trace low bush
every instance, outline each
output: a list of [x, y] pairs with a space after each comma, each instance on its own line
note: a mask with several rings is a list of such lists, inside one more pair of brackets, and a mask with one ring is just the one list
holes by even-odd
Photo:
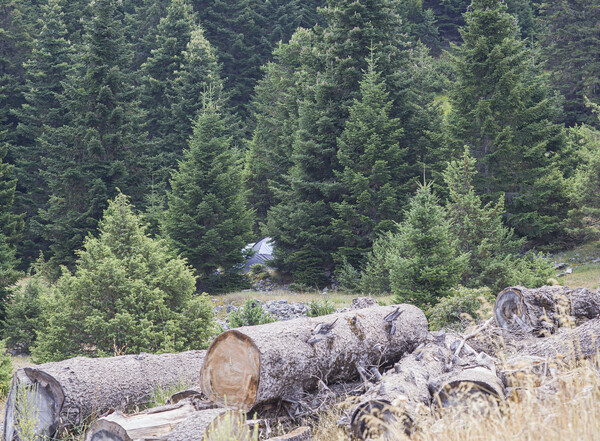
[[316, 317], [331, 314], [335, 311], [335, 306], [329, 302], [330, 301], [326, 298], [321, 301], [316, 301], [314, 300], [309, 303], [308, 317]]
[[494, 296], [488, 288], [470, 289], [461, 286], [452, 290], [450, 295], [440, 299], [436, 305], [429, 308], [426, 313], [431, 330], [437, 330], [445, 328], [461, 330], [478, 318], [488, 318], [492, 312], [492, 306], [494, 302]]
[[253, 326], [273, 322], [277, 320], [265, 311], [260, 303], [256, 300], [248, 298], [243, 306], [237, 310], [230, 313], [228, 317], [229, 326], [233, 328], [245, 326]]

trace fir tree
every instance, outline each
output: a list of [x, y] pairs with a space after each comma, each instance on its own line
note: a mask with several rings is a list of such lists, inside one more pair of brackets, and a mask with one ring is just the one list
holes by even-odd
[[126, 35], [132, 46], [133, 56], [132, 69], [135, 71], [139, 70], [142, 64], [151, 56], [152, 50], [157, 49], [157, 37], [156, 33], [162, 18], [166, 16], [166, 12], [167, 8], [171, 2], [168, 0], [123, 0], [125, 31]]
[[376, 68], [375, 62], [372, 58], [361, 82], [361, 96], [350, 109], [350, 115], [339, 141], [338, 158], [342, 170], [335, 174], [343, 186], [342, 202], [332, 204], [336, 214], [332, 225], [344, 242], [336, 254], [340, 257], [346, 258], [349, 263], [355, 266], [359, 265], [368, 251], [377, 235], [395, 229], [394, 221], [399, 220], [402, 197], [402, 188], [407, 179], [405, 172], [405, 150], [398, 144], [403, 135], [399, 120], [390, 117], [392, 103]]
[[122, 23], [115, 19], [114, 0], [99, 0], [94, 3], [94, 17], [87, 31], [85, 50], [78, 61], [77, 70], [65, 83], [65, 90], [60, 99], [67, 111], [68, 124], [55, 130], [50, 130], [41, 138], [42, 146], [48, 153], [43, 175], [52, 193], [47, 210], [41, 212], [45, 225], [45, 238], [51, 242], [52, 262], [56, 264], [72, 264], [74, 260], [74, 251], [79, 248], [88, 232], [94, 231], [108, 200], [116, 191], [116, 187], [128, 188], [139, 201], [141, 196], [140, 165], [143, 161], [142, 141], [144, 136], [139, 127], [138, 120], [139, 116], [129, 68], [131, 57], [123, 38]]
[[227, 272], [234, 270], [243, 263], [242, 250], [251, 238], [252, 214], [245, 206], [245, 196], [241, 188], [240, 169], [238, 153], [232, 149], [225, 125], [220, 112], [213, 102], [208, 99], [203, 109], [197, 118], [189, 147], [179, 165], [179, 169], [173, 173], [170, 183], [172, 191], [168, 195], [168, 206], [165, 216], [164, 226], [167, 235], [172, 244], [190, 263], [197, 271], [200, 277], [199, 284], [204, 287], [211, 288], [216, 270]]
[[[143, 84], [143, 91], [141, 97], [141, 104], [147, 114], [145, 121], [155, 158], [153, 159], [154, 177], [157, 182], [166, 182], [169, 172], [176, 165], [173, 154], [180, 154], [184, 146], [174, 131], [176, 124], [173, 117], [172, 106], [176, 97], [174, 86], [176, 79], [176, 73], [181, 67], [184, 57], [184, 52], [190, 41], [190, 37], [195, 25], [195, 15], [191, 6], [186, 0], [173, 0], [167, 9], [167, 16], [161, 19], [157, 29], [156, 46], [151, 55], [142, 66]], [[188, 119], [194, 116], [188, 114]]]
[[40, 236], [41, 232], [37, 213], [40, 208], [45, 207], [49, 197], [49, 191], [40, 173], [40, 159], [47, 156], [39, 140], [44, 130], [54, 130], [65, 124], [65, 110], [59, 99], [63, 92], [63, 83], [72, 71], [71, 63], [73, 55], [73, 48], [66, 39], [67, 31], [64, 21], [60, 0], [50, 0], [41, 6], [41, 16], [38, 20], [39, 35], [33, 40], [31, 58], [25, 63], [26, 77], [24, 96], [25, 102], [20, 109], [15, 109], [14, 113], [19, 119], [18, 129], [20, 144], [15, 146], [16, 171], [18, 179], [15, 207], [17, 211], [26, 215], [27, 222], [23, 239], [19, 245], [19, 254], [31, 262], [37, 255], [39, 250], [47, 247]]
[[8, 143], [0, 143], [0, 320], [4, 320], [5, 314], [5, 303], [9, 292], [8, 288], [16, 282], [21, 275], [15, 270], [18, 262], [15, 255], [15, 246], [22, 228], [22, 217], [14, 215], [12, 211], [16, 182], [12, 166], [4, 162], [8, 147]]
[[398, 227], [398, 232], [391, 237], [386, 260], [386, 265], [389, 271], [390, 285], [398, 303], [409, 302], [420, 307], [435, 304], [439, 299], [448, 295], [451, 289], [459, 284], [468, 261], [468, 255], [459, 252], [452, 234], [450, 222], [446, 218], [445, 210], [439, 203], [428, 184], [420, 187], [408, 204], [405, 219]]
[[475, 166], [475, 160], [470, 154], [467, 148], [461, 159], [450, 162], [444, 176], [445, 183], [448, 187], [449, 197], [446, 208], [448, 218], [450, 222], [453, 235], [458, 239], [458, 247], [462, 252], [469, 253], [469, 264], [462, 281], [463, 285], [474, 288], [485, 286], [496, 292], [516, 282], [515, 271], [518, 266], [515, 261], [524, 244], [524, 239], [519, 239], [515, 236], [513, 231], [505, 226], [503, 221], [504, 207], [504, 197], [500, 197], [495, 203], [491, 202], [484, 204], [481, 199], [476, 193], [473, 184], [476, 173]]
[[501, 0], [474, 0], [466, 17], [467, 24], [461, 31], [465, 44], [454, 48], [453, 62], [458, 76], [451, 90], [451, 110], [448, 123], [450, 141], [456, 151], [467, 144], [478, 162], [479, 179], [475, 183], [476, 192], [485, 194], [485, 201], [495, 201], [503, 192], [507, 199], [507, 218], [518, 233], [542, 243], [552, 242], [560, 231], [566, 202], [558, 164], [565, 147], [564, 129], [554, 122], [558, 116], [559, 108], [537, 67], [532, 62], [530, 50], [518, 39], [516, 23]]
[[33, 354], [38, 361], [60, 360], [77, 355], [90, 355], [99, 356], [112, 354], [117, 350], [126, 353], [178, 351], [205, 347], [214, 332], [212, 307], [206, 296], [194, 297], [195, 279], [192, 272], [183, 259], [174, 256], [164, 241], [148, 238], [140, 224], [140, 220], [124, 195], [119, 194], [109, 204], [100, 223], [98, 237], [88, 236], [81, 251], [79, 251], [74, 274], [63, 268], [63, 274], [56, 284], [56, 292], [41, 319], [46, 325], [39, 331]]
[[600, 20], [600, 0], [555, 0], [541, 3], [540, 7], [542, 24], [545, 28], [541, 39], [544, 55], [551, 73], [552, 82], [561, 92], [565, 98], [565, 121], [569, 126], [582, 122], [593, 125], [597, 125], [597, 121], [590, 110], [585, 107], [584, 99], [585, 95], [594, 102], [600, 102], [600, 30], [597, 25]]

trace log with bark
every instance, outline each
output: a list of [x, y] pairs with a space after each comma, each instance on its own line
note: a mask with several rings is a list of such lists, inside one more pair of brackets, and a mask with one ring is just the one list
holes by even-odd
[[503, 383], [493, 371], [487, 368], [479, 366], [458, 371], [459, 372], [451, 372], [432, 382], [429, 386], [434, 398], [434, 403], [443, 408], [469, 405], [473, 396], [483, 396], [487, 402], [489, 397], [494, 402], [497, 402], [505, 399], [505, 391]]
[[600, 318], [596, 318], [588, 321], [573, 329], [569, 329], [546, 338], [525, 340], [514, 358], [533, 357], [536, 359], [543, 358], [553, 365], [568, 366], [578, 361], [583, 360], [596, 355], [600, 350]]
[[494, 307], [494, 312], [497, 323], [504, 329], [537, 334], [554, 333], [558, 327], [572, 327], [580, 324], [587, 320], [600, 316], [600, 295], [584, 288], [572, 289], [560, 286], [546, 286], [534, 289], [529, 289], [519, 286], [507, 288], [498, 294]]
[[418, 419], [417, 410], [420, 404], [428, 406], [432, 403], [429, 388], [430, 379], [442, 376], [452, 358], [452, 353], [446, 346], [433, 340], [423, 346], [412, 353], [403, 357], [394, 367], [383, 375], [380, 381], [374, 384], [361, 396], [360, 403], [353, 409], [350, 424], [352, 435], [359, 439], [367, 439], [376, 434], [380, 434], [390, 427], [401, 425], [406, 432], [410, 432], [414, 421]]
[[402, 355], [412, 350], [427, 337], [427, 321], [422, 311], [411, 305], [396, 305], [383, 307], [379, 306], [313, 318], [303, 318], [231, 330], [223, 333], [215, 339], [208, 350], [201, 376], [202, 391], [213, 402], [247, 411], [258, 404], [276, 400], [296, 401], [306, 391], [316, 389], [319, 384], [353, 379], [358, 376], [358, 370], [397, 361]]
[[204, 360], [206, 351], [189, 351], [184, 353], [155, 355], [149, 354], [129, 355], [107, 358], [96, 358], [77, 357], [65, 361], [48, 363], [33, 367], [18, 370], [13, 379], [5, 411], [4, 439], [8, 441], [19, 439], [18, 420], [26, 416], [16, 408], [16, 403], [29, 403], [30, 411], [37, 421], [36, 434], [40, 437], [50, 438], [60, 429], [83, 422], [96, 415], [100, 415], [111, 409], [119, 409], [147, 403], [158, 388], [170, 388], [197, 383]]

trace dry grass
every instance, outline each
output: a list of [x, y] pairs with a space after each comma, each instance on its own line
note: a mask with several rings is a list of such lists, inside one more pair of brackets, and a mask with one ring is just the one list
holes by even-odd
[[[524, 379], [515, 393], [506, 401], [497, 406], [489, 406], [482, 412], [480, 406], [476, 412], [472, 408], [452, 409], [443, 409], [438, 412], [427, 410], [424, 406], [420, 415], [416, 433], [410, 438], [397, 428], [390, 426], [387, 440], [401, 441], [405, 440], [418, 441], [589, 441], [600, 439], [600, 375], [596, 364], [589, 363], [583, 366], [557, 376], [540, 388], [530, 379]], [[349, 435], [335, 424], [340, 417], [344, 405], [323, 415], [314, 428], [315, 440], [319, 441], [340, 440], [347, 440]]]
[[[248, 297], [262, 301], [281, 300], [287, 300], [290, 302], [300, 302], [309, 303], [312, 301], [322, 301], [326, 299], [337, 308], [348, 307], [351, 303], [352, 299], [358, 296], [357, 294], [345, 294], [333, 291], [327, 294], [323, 294], [319, 292], [296, 293], [286, 290], [274, 290], [270, 292], [248, 291], [242, 291], [213, 297], [218, 302], [224, 304], [232, 304], [239, 307], [245, 303]], [[377, 300], [389, 304], [393, 303], [393, 295], [376, 297]]]

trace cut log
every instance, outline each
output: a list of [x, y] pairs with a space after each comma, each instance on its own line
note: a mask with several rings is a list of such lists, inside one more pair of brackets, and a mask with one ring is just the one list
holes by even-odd
[[[119, 410], [97, 420], [86, 433], [85, 441], [122, 441], [167, 439], [169, 434], [181, 423], [193, 416], [201, 416], [206, 430], [213, 420], [226, 411], [222, 409], [211, 409], [199, 412], [191, 402], [181, 402], [177, 404], [161, 406], [133, 415], [124, 415]], [[202, 439], [201, 435], [198, 439]]]
[[576, 362], [596, 355], [600, 350], [600, 318], [596, 318], [585, 323], [573, 329], [569, 329], [546, 338], [540, 339], [533, 339], [524, 343], [523, 347], [517, 352], [516, 358], [529, 356], [546, 358], [551, 364], [568, 366]]
[[315, 390], [320, 382], [329, 383], [358, 377], [358, 368], [367, 368], [397, 361], [403, 354], [412, 350], [427, 337], [427, 321], [422, 311], [411, 305], [397, 305], [384, 307], [379, 306], [313, 318], [301, 318], [293, 320], [231, 330], [223, 333], [215, 339], [209, 348], [201, 376], [202, 391], [213, 402], [248, 411], [258, 404], [274, 400], [295, 400], [306, 390]]
[[99, 415], [111, 409], [119, 409], [147, 403], [158, 388], [172, 388], [179, 385], [183, 388], [198, 381], [206, 351], [189, 351], [184, 353], [155, 355], [149, 354], [129, 355], [107, 358], [93, 358], [78, 357], [60, 362], [47, 363], [35, 367], [19, 369], [14, 376], [6, 406], [4, 432], [4, 439], [8, 441], [19, 439], [17, 424], [23, 413], [16, 410], [15, 401], [29, 403], [31, 417], [38, 421], [35, 433], [41, 438], [51, 438], [60, 429], [85, 421], [91, 417]]
[[474, 396], [483, 397], [485, 402], [489, 402], [488, 397], [493, 401], [498, 402], [505, 399], [505, 395], [504, 386], [500, 380], [491, 370], [481, 367], [477, 367], [463, 370], [457, 373], [450, 373], [430, 384], [430, 389], [433, 394], [435, 403], [444, 408], [460, 406], [467, 406], [471, 404]]
[[555, 332], [558, 327], [572, 327], [585, 321], [600, 316], [600, 295], [584, 288], [572, 289], [560, 286], [546, 286], [535, 289], [529, 289], [518, 286], [507, 288], [498, 294], [494, 307], [494, 314], [500, 327], [510, 330], [518, 330], [528, 333], [533, 332], [537, 334]]
[[[351, 420], [351, 431], [356, 439], [368, 439], [373, 436], [385, 434], [389, 427], [402, 427], [404, 431], [410, 433], [413, 429], [413, 423], [418, 419], [417, 410], [419, 403], [428, 407], [431, 403], [431, 397], [429, 389], [429, 380], [443, 376], [446, 367], [452, 358], [452, 352], [443, 344], [438, 343], [434, 340], [412, 353], [403, 357], [392, 369], [384, 374], [379, 382], [373, 385], [362, 395], [360, 404], [353, 409]], [[394, 435], [388, 432], [388, 438]]]
[[311, 433], [310, 428], [306, 426], [302, 426], [285, 435], [273, 438], [270, 438], [266, 441], [311, 441]]

